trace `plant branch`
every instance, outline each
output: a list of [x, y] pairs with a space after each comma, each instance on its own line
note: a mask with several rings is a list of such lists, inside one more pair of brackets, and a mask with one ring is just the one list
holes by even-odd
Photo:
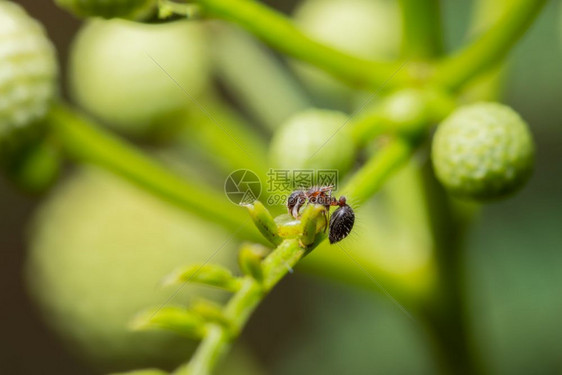
[[215, 95], [210, 95], [199, 100], [204, 111], [197, 108], [185, 112], [182, 119], [182, 128], [177, 134], [177, 142], [192, 149], [199, 148], [207, 159], [228, 174], [237, 169], [248, 169], [263, 177], [268, 170], [266, 161], [267, 149], [267, 144], [263, 136], [258, 134], [241, 119], [236, 112], [224, 103]]
[[408, 160], [414, 149], [415, 145], [409, 140], [401, 138], [392, 139], [370, 158], [356, 174], [351, 179], [342, 190], [342, 194], [346, 195], [354, 205], [360, 205], [363, 203], [380, 189], [388, 177]]
[[[247, 206], [254, 222], [272, 243], [280, 243], [263, 261], [257, 256], [259, 252], [252, 252], [251, 246], [243, 248], [240, 253], [239, 262], [246, 275], [236, 284], [240, 285], [222, 311], [220, 320], [223, 324], [211, 319], [204, 325], [202, 342], [188, 363], [178, 368], [173, 375], [209, 375], [217, 365], [219, 361], [227, 352], [232, 342], [238, 337], [252, 314], [269, 292], [301, 259], [325, 239], [326, 211], [322, 205], [308, 205], [302, 214], [298, 227], [298, 233], [296, 238], [291, 234], [278, 241], [278, 237], [281, 233], [294, 233], [281, 229], [285, 225], [294, 229], [295, 222], [278, 225], [270, 214], [259, 201]], [[383, 147], [363, 168], [352, 180], [346, 190], [351, 193], [354, 201], [362, 201], [378, 190], [389, 175], [409, 157], [414, 145], [407, 140], [398, 138]], [[172, 279], [183, 282], [186, 277], [176, 275]], [[209, 279], [209, 285], [217, 285], [213, 280]], [[189, 269], [179, 275], [190, 273]], [[212, 274], [206, 274], [209, 278]]]
[[420, 304], [420, 319], [425, 323], [441, 368], [441, 372], [445, 374], [453, 373], [458, 374], [483, 374], [484, 370], [481, 361], [471, 342], [467, 301], [465, 256], [464, 245], [467, 227], [477, 204], [451, 200], [435, 178], [432, 172], [428, 166], [424, 171], [424, 188], [427, 207], [429, 211], [430, 225], [433, 238], [435, 257], [437, 268], [437, 280], [432, 294]]
[[402, 29], [403, 33], [402, 50], [404, 57], [415, 59], [430, 59], [442, 53], [443, 47], [442, 35], [441, 14], [439, 0], [399, 0], [402, 16]]
[[511, 11], [506, 12], [490, 29], [474, 41], [453, 55], [445, 59], [435, 66], [435, 74], [433, 78], [434, 83], [453, 89], [457, 89], [472, 78], [488, 69], [505, 57], [513, 46], [530, 26], [548, 0], [519, 0], [516, 4], [511, 6]]
[[[237, 102], [247, 108], [252, 115], [270, 130], [275, 129], [293, 114], [312, 106], [311, 102], [306, 93], [296, 79], [276, 57], [265, 46], [243, 30], [232, 25], [224, 24], [222, 25], [213, 25], [213, 55], [218, 77], [224, 82], [227, 90], [235, 97]], [[238, 57], [233, 59], [233, 54]], [[247, 78], [251, 75], [252, 79]]]
[[171, 172], [124, 141], [92, 125], [89, 121], [62, 105], [56, 105], [49, 115], [48, 122], [67, 153], [72, 157], [80, 161], [97, 165], [113, 172], [140, 187], [189, 212], [236, 232], [247, 238], [260, 239], [259, 234], [254, 230], [244, 226], [240, 227], [240, 211], [222, 195], [210, 190], [208, 187], [187, 181], [183, 178]]
[[455, 100], [447, 93], [439, 90], [419, 89], [410, 88], [397, 91], [366, 109], [350, 121], [351, 134], [358, 149], [364, 146], [378, 136], [385, 135], [397, 135], [409, 138], [418, 138], [426, 132], [428, 127], [443, 120], [455, 107]]
[[[279, 51], [293, 57], [311, 64], [357, 87], [378, 88], [384, 85], [386, 81], [397, 69], [400, 64], [370, 61], [347, 54], [318, 42], [308, 37], [295, 26], [291, 21], [281, 14], [257, 1], [247, 0], [197, 0], [205, 13], [212, 16], [236, 23], [255, 35]], [[390, 88], [399, 86], [409, 79], [406, 71], [400, 71], [386, 87]]]
[[246, 276], [239, 291], [234, 295], [224, 309], [225, 318], [232, 324], [230, 328], [211, 323], [208, 328], [208, 332], [195, 353], [189, 362], [175, 371], [173, 375], [209, 375], [220, 359], [227, 351], [233, 339], [235, 339], [243, 328], [253, 312], [269, 292], [308, 251], [300, 245], [297, 239], [285, 239], [263, 262], [263, 269], [266, 278], [262, 284], [250, 276]]

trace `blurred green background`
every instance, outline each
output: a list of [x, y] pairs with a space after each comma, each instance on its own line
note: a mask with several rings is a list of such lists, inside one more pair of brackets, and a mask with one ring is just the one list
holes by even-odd
[[[512, 53], [502, 97], [530, 123], [537, 145], [537, 160], [535, 174], [524, 190], [508, 200], [486, 205], [470, 232], [466, 264], [470, 287], [471, 335], [479, 344], [478, 349], [494, 374], [562, 374], [562, 194], [562, 104], [562, 10], [559, 2], [551, 1], [523, 40]], [[436, 370], [420, 325], [409, 319], [385, 297], [297, 273], [283, 281], [258, 310], [242, 337], [264, 374], [430, 374]], [[8, 182], [0, 180], [0, 237], [2, 305], [0, 312], [1, 343], [0, 354], [0, 374], [94, 374], [99, 372], [71, 353], [45, 325], [24, 287], [23, 274], [28, 223], [40, 199], [19, 193]], [[69, 44], [80, 23], [48, 1], [19, 1], [31, 15], [42, 21], [58, 49], [64, 72]], [[452, 48], [465, 41], [472, 2], [443, 0], [447, 47]], [[288, 12], [295, 6], [295, 1], [267, 1], [274, 6]]]

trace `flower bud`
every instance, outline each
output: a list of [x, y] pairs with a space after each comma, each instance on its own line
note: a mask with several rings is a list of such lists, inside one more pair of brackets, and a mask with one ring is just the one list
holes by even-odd
[[250, 276], [259, 282], [263, 282], [263, 275], [262, 262], [268, 253], [267, 249], [262, 246], [255, 244], [246, 244], [242, 246], [239, 255], [239, 265], [242, 272], [246, 275]]
[[276, 223], [272, 215], [262, 203], [256, 200], [253, 204], [246, 205], [249, 212], [251, 218], [258, 229], [273, 245], [278, 245], [282, 240], [278, 233], [278, 228]]

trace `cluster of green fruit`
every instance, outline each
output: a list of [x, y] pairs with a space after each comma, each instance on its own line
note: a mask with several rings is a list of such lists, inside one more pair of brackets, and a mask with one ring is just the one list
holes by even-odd
[[[208, 239], [221, 237], [219, 231], [202, 225], [197, 217], [185, 217], [103, 173], [83, 172], [59, 187], [38, 216], [32, 250], [29, 273], [34, 292], [59, 329], [98, 359], [108, 361], [156, 355], [155, 348], [180, 348], [171, 339], [158, 336], [155, 340], [166, 341], [168, 346], [141, 339], [125, 330], [126, 321], [139, 309], [162, 301], [162, 294], [147, 293], [156, 280], [176, 265], [192, 262], [203, 253], [185, 254], [182, 244], [189, 243], [202, 252], [219, 246]], [[206, 40], [208, 30], [202, 22], [184, 20], [166, 23], [139, 23], [156, 14], [157, 2], [153, 0], [88, 1], [58, 0], [60, 6], [81, 17], [104, 17], [87, 21], [77, 36], [71, 50], [69, 80], [72, 99], [86, 112], [104, 124], [128, 136], [145, 137], [184, 108], [189, 99], [178, 85], [196, 97], [210, 88], [212, 61]], [[0, 160], [15, 180], [33, 190], [41, 190], [54, 181], [61, 163], [58, 151], [41, 122], [57, 95], [58, 69], [54, 49], [40, 25], [13, 2], [0, 0], [0, 116]], [[486, 200], [504, 196], [522, 187], [531, 172], [534, 152], [532, 139], [526, 123], [511, 108], [493, 103], [480, 103], [460, 107], [438, 126], [432, 145], [432, 159], [436, 175], [449, 192], [463, 198]], [[384, 1], [360, 0], [308, 0], [296, 11], [295, 19], [310, 36], [338, 48], [369, 58], [392, 58], [398, 53], [399, 32], [397, 10]], [[276, 167], [287, 169], [338, 169], [341, 177], [352, 168], [357, 158], [356, 143], [346, 127], [349, 117], [344, 111], [309, 109], [290, 118], [275, 131], [270, 150], [270, 162]], [[350, 95], [350, 89], [312, 67], [294, 63], [295, 71], [318, 98], [318, 102], [327, 105], [350, 100], [345, 110], [352, 108], [360, 95]], [[124, 263], [138, 258], [136, 265], [123, 272]], [[232, 265], [234, 257], [225, 257], [222, 262]], [[136, 225], [122, 226], [133, 219]], [[373, 22], [371, 16], [377, 16], [380, 22]], [[58, 234], [62, 227], [67, 235]]]
[[[170, 116], [183, 107], [188, 99], [176, 83], [197, 97], [211, 82], [209, 49], [205, 47], [205, 26], [197, 22], [182, 21], [159, 24], [144, 24], [121, 19], [104, 20], [94, 19], [86, 24], [77, 37], [72, 50], [69, 79], [73, 98], [82, 108], [102, 122], [130, 135], [141, 135], [169, 120]], [[32, 189], [38, 190], [54, 178], [46, 170], [57, 168], [56, 153], [38, 139], [41, 119], [56, 95], [57, 65], [53, 48], [39, 24], [13, 3], [3, 0], [2, 47], [5, 52], [0, 125], [0, 155], [14, 167], [15, 174], [27, 179]], [[526, 179], [532, 166], [533, 146], [527, 127], [518, 116], [497, 105], [482, 104], [471, 108], [460, 108], [439, 126], [433, 149], [433, 159], [437, 175], [448, 190], [458, 196], [478, 199], [502, 196], [518, 188]], [[397, 24], [396, 9], [385, 2], [369, 2], [357, 0], [340, 4], [337, 0], [311, 0], [298, 8], [294, 19], [313, 37], [339, 48], [368, 57], [391, 57], [397, 53]], [[281, 168], [337, 168], [343, 175], [351, 168], [356, 154], [351, 139], [345, 130], [338, 131], [348, 120], [343, 112], [313, 109], [296, 115], [281, 126], [273, 141], [271, 155], [272, 163]], [[156, 6], [154, 1], [122, 1], [116, 2], [59, 0], [60, 5], [78, 15], [138, 19], [151, 15]], [[294, 64], [297, 71], [309, 86], [320, 91], [326, 103], [349, 98], [349, 90], [324, 74], [308, 66]], [[372, 30], [373, 21], [364, 14], [380, 15], [391, 38], [378, 30]], [[12, 157], [23, 149], [22, 143], [30, 144], [30, 138], [41, 145], [21, 158]], [[329, 147], [321, 147], [328, 137], [337, 132], [337, 138]], [[163, 74], [169, 74], [175, 82]]]

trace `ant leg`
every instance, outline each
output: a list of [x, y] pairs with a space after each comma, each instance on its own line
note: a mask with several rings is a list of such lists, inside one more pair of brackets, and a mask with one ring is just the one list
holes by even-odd
[[306, 202], [307, 197], [304, 191], [300, 190], [296, 190], [290, 195], [287, 201], [287, 206], [288, 212], [293, 218], [298, 219], [300, 215], [299, 214], [300, 209]]
[[323, 215], [325, 222], [323, 233], [326, 233], [326, 231], [329, 225], [328, 216], [328, 212], [327, 210], [323, 212]]

